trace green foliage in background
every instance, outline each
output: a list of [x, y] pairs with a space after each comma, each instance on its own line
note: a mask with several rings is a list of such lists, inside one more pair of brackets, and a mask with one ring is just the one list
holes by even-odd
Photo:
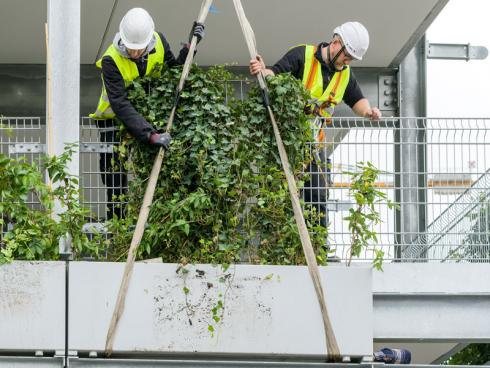
[[490, 344], [479, 343], [477, 344], [471, 344], [466, 347], [462, 350], [451, 357], [445, 364], [452, 365], [484, 365], [490, 363]]
[[[291, 203], [270, 123], [258, 89], [252, 85], [247, 99], [243, 101], [233, 98], [233, 91], [230, 84], [233, 76], [222, 67], [212, 68], [206, 71], [193, 66], [181, 96], [172, 131], [172, 144], [165, 156], [139, 255], [144, 258], [162, 257], [164, 262], [229, 264], [238, 261], [265, 264], [301, 264], [305, 262], [292, 211]], [[288, 74], [268, 79], [272, 104], [296, 179], [300, 184], [306, 180], [301, 174], [308, 150], [307, 144], [312, 138], [303, 109], [306, 94], [300, 82]], [[122, 248], [113, 248], [110, 256], [115, 260], [124, 257], [132, 234], [127, 227], [135, 224], [153, 162], [157, 151], [126, 136], [118, 151], [127, 157], [127, 168], [133, 175], [130, 186], [126, 219], [113, 222], [111, 229]], [[173, 104], [176, 86], [182, 71], [178, 68], [166, 70], [161, 77], [150, 77], [135, 81], [129, 92], [129, 97], [136, 109], [150, 122], [163, 131]], [[320, 263], [326, 263], [326, 229], [310, 224], [310, 229], [315, 231], [313, 241]]]
[[[66, 168], [72, 155], [79, 148], [74, 145], [68, 145], [62, 155], [45, 158], [41, 167], [26, 162], [25, 158], [15, 159], [0, 154], [0, 211], [2, 215], [0, 222], [3, 234], [0, 240], [0, 265], [14, 259], [35, 260], [55, 260], [59, 258], [58, 244], [61, 237], [69, 234], [72, 239], [72, 244], [75, 257], [85, 254], [98, 255], [98, 245], [89, 241], [81, 229], [86, 220], [87, 210], [82, 207], [79, 200], [78, 179], [67, 172]], [[53, 213], [55, 201], [66, 209], [56, 220]], [[52, 184], [46, 184], [42, 174], [46, 169]]]

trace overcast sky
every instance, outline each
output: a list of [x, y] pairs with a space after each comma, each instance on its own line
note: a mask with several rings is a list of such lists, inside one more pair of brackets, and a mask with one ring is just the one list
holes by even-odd
[[[428, 60], [427, 70], [428, 86], [428, 116], [433, 117], [490, 117], [490, 60], [487, 56], [487, 60], [459, 61], [437, 60]], [[428, 30], [427, 35], [427, 40], [434, 43], [469, 43], [476, 46], [484, 46], [490, 49], [490, 0], [450, 0], [446, 6]]]

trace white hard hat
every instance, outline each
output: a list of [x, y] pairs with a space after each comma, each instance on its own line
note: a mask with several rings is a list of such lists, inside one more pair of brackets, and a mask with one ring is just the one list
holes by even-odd
[[357, 22], [347, 22], [339, 26], [334, 29], [334, 34], [338, 34], [341, 38], [349, 54], [353, 56], [356, 60], [361, 60], [367, 50], [369, 46], [369, 35], [367, 30], [361, 23]]
[[123, 44], [129, 49], [138, 50], [146, 47], [152, 39], [154, 31], [154, 23], [152, 18], [148, 12], [142, 8], [133, 8], [128, 11], [122, 19], [119, 26], [119, 31]]

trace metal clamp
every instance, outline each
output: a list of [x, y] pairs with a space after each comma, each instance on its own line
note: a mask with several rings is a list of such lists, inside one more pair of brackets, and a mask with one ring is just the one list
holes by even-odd
[[11, 154], [24, 154], [45, 153], [46, 151], [46, 146], [45, 144], [37, 143], [16, 143], [18, 144], [13, 144], [8, 146], [8, 153]]
[[80, 145], [80, 152], [83, 153], [113, 153], [114, 151], [114, 145], [112, 144], [100, 143], [84, 143]]
[[342, 200], [330, 200], [326, 201], [326, 207], [328, 211], [337, 212], [343, 211], [347, 211], [351, 208], [352, 208], [354, 203], [350, 201]]

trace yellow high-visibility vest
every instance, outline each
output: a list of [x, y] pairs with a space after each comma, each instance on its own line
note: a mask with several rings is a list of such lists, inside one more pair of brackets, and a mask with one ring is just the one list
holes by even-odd
[[339, 104], [342, 100], [350, 78], [350, 69], [348, 65], [341, 71], [335, 72], [325, 90], [323, 90], [323, 79], [320, 62], [316, 59], [315, 54], [317, 47], [312, 45], [305, 45], [305, 60], [302, 83], [310, 92], [311, 98], [316, 100], [316, 103], [319, 107], [320, 116], [329, 118], [332, 117], [334, 107]]
[[[114, 61], [123, 78], [126, 88], [135, 78], [139, 77], [138, 69], [135, 63], [129, 59], [121, 55], [114, 46], [111, 44], [100, 59], [96, 63], [97, 68], [102, 68], [102, 59], [107, 56], [111, 57]], [[164, 55], [165, 51], [162, 41], [157, 33], [153, 32], [156, 39], [155, 52], [148, 54], [148, 58], [145, 76], [149, 75], [151, 73], [160, 74], [164, 61]], [[110, 119], [116, 117], [110, 105], [109, 99], [102, 78], [102, 90], [97, 109], [90, 117], [94, 119]]]

